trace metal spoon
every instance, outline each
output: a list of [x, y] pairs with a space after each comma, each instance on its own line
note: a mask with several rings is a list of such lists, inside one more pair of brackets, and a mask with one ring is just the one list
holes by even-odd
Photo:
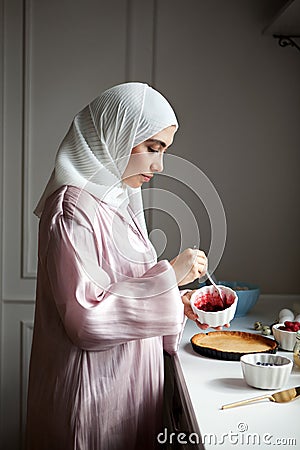
[[223, 295], [222, 291], [216, 284], [211, 276], [207, 270], [206, 275], [207, 277], [211, 283], [217, 291], [224, 305]]
[[[211, 283], [217, 291], [218, 293], [220, 298], [221, 298], [223, 305], [224, 307], [224, 302], [222, 294], [223, 294], [221, 290], [216, 284], [210, 275], [208, 271], [207, 270], [206, 275], [207, 277]], [[197, 249], [197, 246], [195, 245], [192, 247], [195, 249]], [[200, 285], [200, 278], [198, 278], [198, 282]]]
[[267, 399], [270, 401], [278, 403], [285, 403], [294, 400], [300, 396], [300, 386], [278, 392], [277, 393], [269, 394], [244, 400], [237, 402], [232, 403], [225, 405], [222, 406], [221, 409], [226, 409], [255, 402], [262, 400]]

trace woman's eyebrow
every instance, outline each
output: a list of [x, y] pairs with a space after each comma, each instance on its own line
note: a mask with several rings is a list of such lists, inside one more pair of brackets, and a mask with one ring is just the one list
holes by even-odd
[[155, 139], [148, 139], [146, 142], [159, 144], [160, 145], [164, 148], [167, 146], [165, 142]]

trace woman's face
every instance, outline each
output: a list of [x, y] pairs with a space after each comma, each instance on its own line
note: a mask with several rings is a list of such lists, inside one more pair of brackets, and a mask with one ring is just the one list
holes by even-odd
[[175, 126], [169, 126], [145, 141], [133, 148], [131, 154], [128, 164], [123, 174], [122, 180], [128, 185], [133, 188], [141, 187], [144, 182], [149, 182], [153, 176], [155, 172], [161, 172], [163, 169], [163, 156], [168, 147], [172, 144], [176, 128]]

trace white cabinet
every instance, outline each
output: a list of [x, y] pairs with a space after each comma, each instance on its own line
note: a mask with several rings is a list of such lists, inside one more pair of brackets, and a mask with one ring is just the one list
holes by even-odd
[[165, 369], [165, 387], [164, 410], [164, 426], [162, 432], [158, 434], [158, 442], [163, 445], [166, 450], [204, 450], [198, 423], [194, 411], [186, 384], [184, 378], [178, 355], [170, 357], [167, 353], [164, 357]]

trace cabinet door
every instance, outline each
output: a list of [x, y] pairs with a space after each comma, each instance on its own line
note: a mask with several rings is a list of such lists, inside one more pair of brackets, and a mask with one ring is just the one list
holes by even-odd
[[165, 384], [164, 391], [164, 424], [162, 432], [158, 436], [159, 442], [164, 445], [165, 450], [197, 449], [204, 450], [199, 428], [185, 382], [179, 361], [177, 356], [171, 357], [165, 353], [164, 358]]

